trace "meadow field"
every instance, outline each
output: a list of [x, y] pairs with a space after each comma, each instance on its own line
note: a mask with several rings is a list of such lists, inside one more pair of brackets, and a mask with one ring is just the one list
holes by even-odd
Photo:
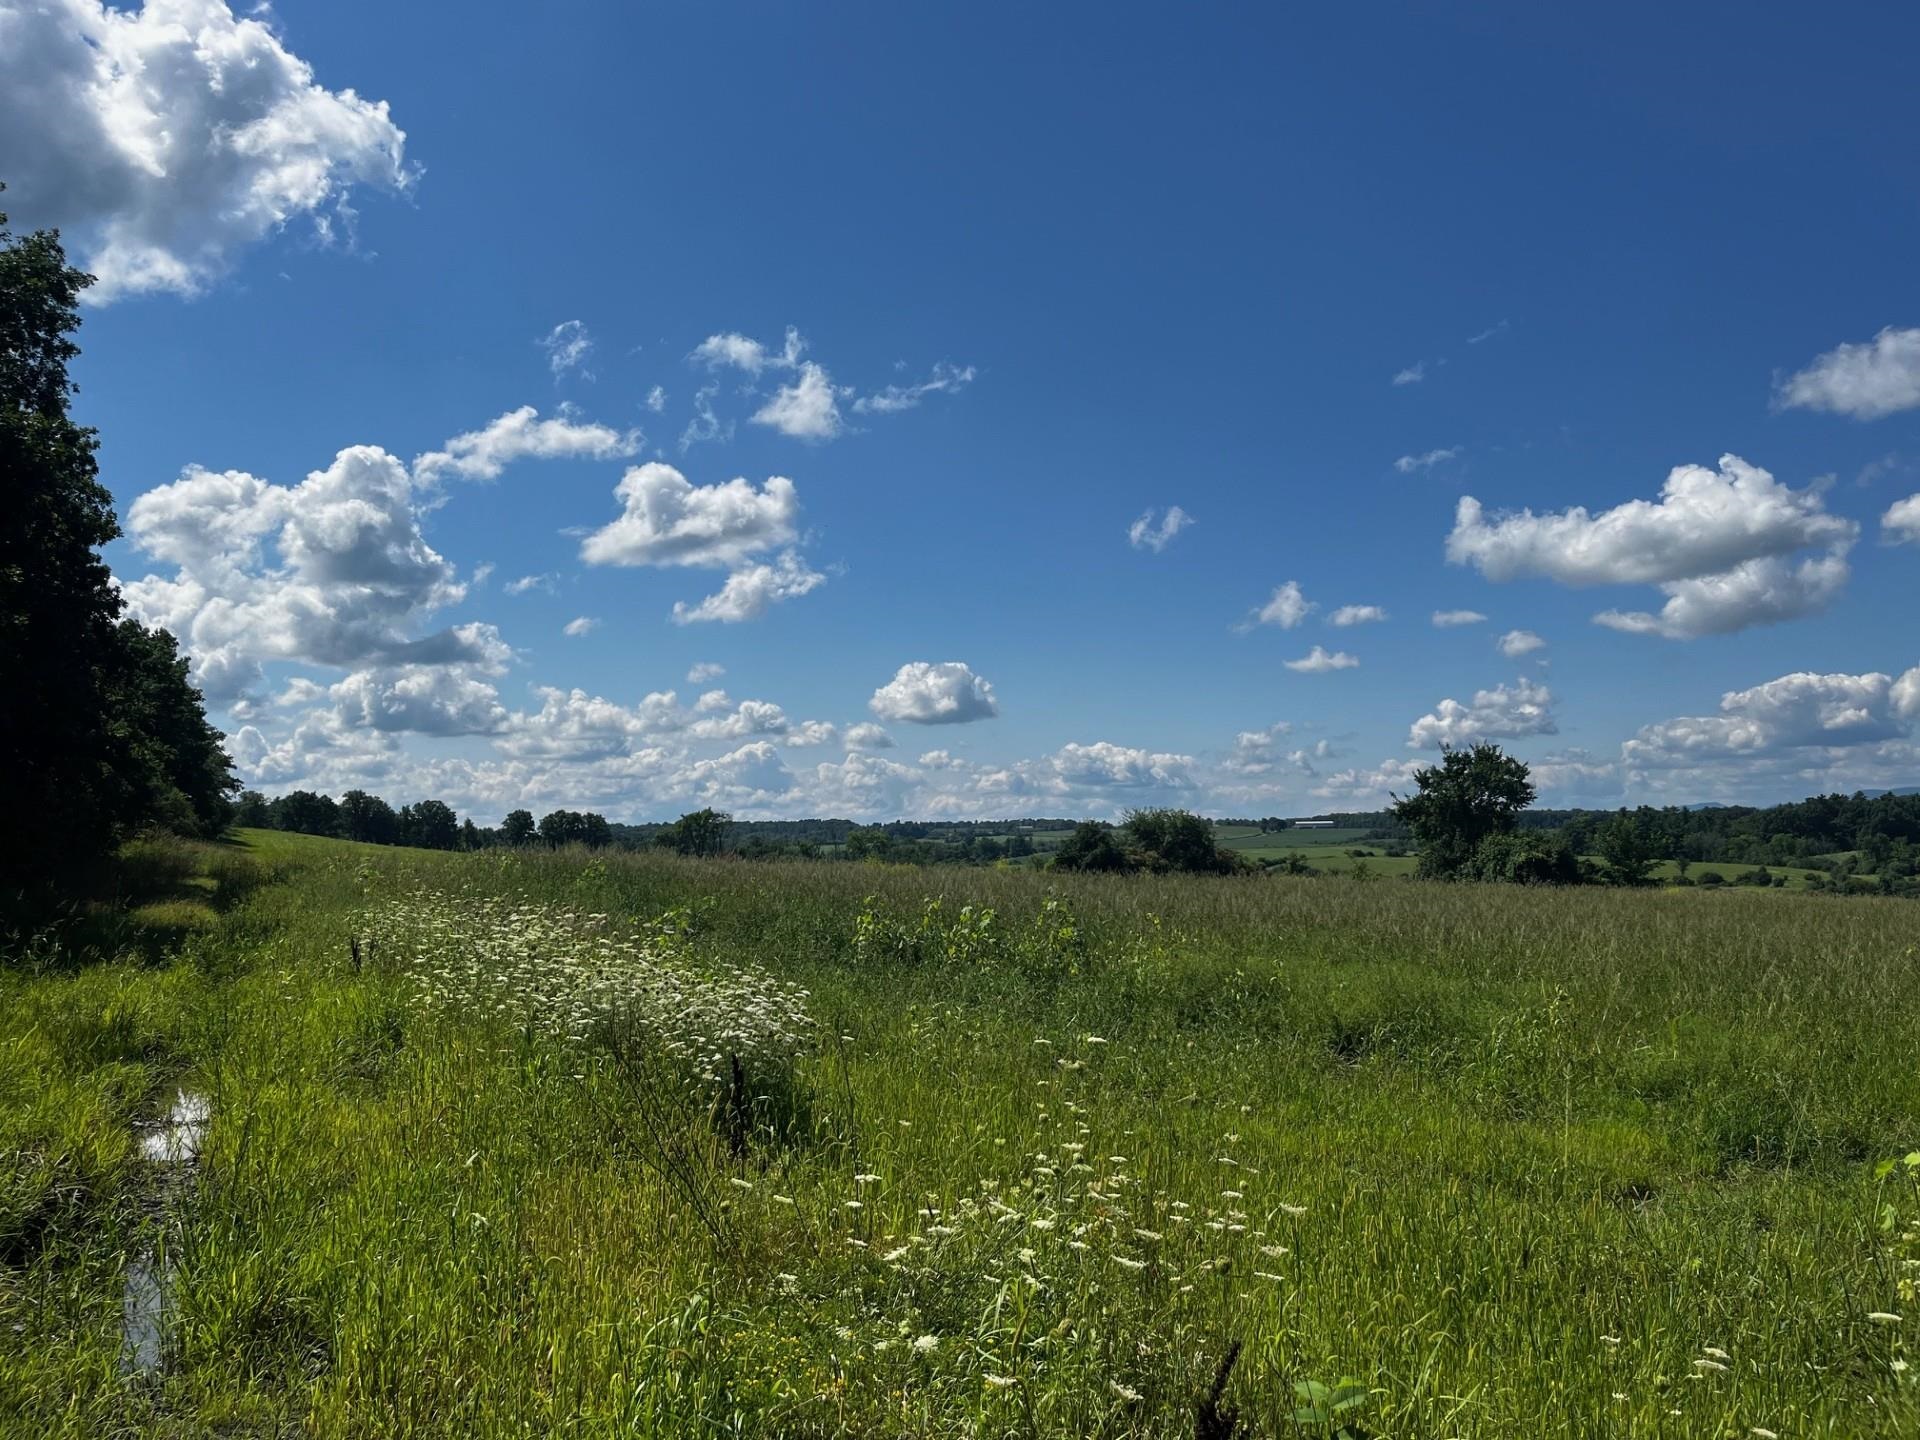
[[1344, 877], [1131, 878], [533, 851], [449, 854], [244, 831], [236, 843], [137, 852], [119, 908], [0, 967], [0, 1434], [27, 1436], [1185, 1436], [1222, 1361], [1240, 1436], [1910, 1436], [1920, 1431], [1913, 1353], [1920, 1320], [1920, 912], [1909, 902], [1744, 890], [1536, 890]]

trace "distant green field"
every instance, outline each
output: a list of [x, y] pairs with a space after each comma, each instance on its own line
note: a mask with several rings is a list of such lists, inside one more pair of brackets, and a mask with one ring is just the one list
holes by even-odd
[[1322, 847], [1332, 845], [1357, 845], [1370, 831], [1364, 828], [1291, 829], [1263, 833], [1253, 827], [1216, 827], [1216, 838], [1222, 846], [1252, 855], [1264, 852], [1277, 852], [1306, 847]]

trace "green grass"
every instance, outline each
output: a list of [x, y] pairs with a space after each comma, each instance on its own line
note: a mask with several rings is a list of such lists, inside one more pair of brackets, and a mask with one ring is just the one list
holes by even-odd
[[[1297, 1384], [1359, 1381], [1365, 1433], [1382, 1436], [1911, 1436], [1920, 1422], [1908, 1359], [1920, 1312], [1910, 1293], [1920, 1190], [1874, 1165], [1920, 1144], [1920, 950], [1911, 903], [1875, 899], [1355, 883], [1349, 880], [1044, 877], [1021, 871], [687, 862], [664, 856], [442, 855], [256, 833], [195, 855], [219, 902], [160, 959], [34, 955], [0, 976], [0, 1434], [94, 1436], [1191, 1435], [1191, 1399], [1231, 1339], [1247, 1347], [1228, 1391], [1255, 1436], [1330, 1435], [1294, 1417]], [[691, 982], [753, 969], [806, 988], [816, 1036], [796, 1059], [752, 1057], [742, 1125], [714, 1120], [655, 1039], [587, 1020], [555, 1029], [522, 1008], [481, 1009], [476, 976], [533, 933], [531, 984], [563, 989], [623, 936]], [[118, 1374], [121, 1267], [153, 1236], [165, 1235], [176, 1280], [164, 1371], [140, 1382]], [[203, 1164], [163, 1210], [130, 1131], [183, 1084], [213, 1099]], [[446, 925], [432, 947], [403, 945], [390, 907]], [[489, 920], [488, 896], [529, 906], [517, 926]], [[481, 957], [466, 981], [435, 983], [451, 957]], [[386, 935], [358, 968], [350, 939]]]

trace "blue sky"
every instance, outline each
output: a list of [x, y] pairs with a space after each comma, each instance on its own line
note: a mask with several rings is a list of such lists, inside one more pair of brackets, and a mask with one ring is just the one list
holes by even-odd
[[1229, 6], [283, 5], [252, 15], [200, 0], [109, 12], [91, 0], [0, 0], [0, 174], [16, 230], [53, 222], [102, 280], [85, 318], [80, 403], [130, 534], [110, 554], [136, 613], [179, 632], [251, 784], [439, 796], [483, 818], [566, 803], [646, 819], [711, 802], [744, 815], [1102, 814], [1162, 801], [1229, 815], [1375, 806], [1443, 741], [1497, 738], [1537, 764], [1547, 802], [1757, 800], [1920, 781], [1920, 328], [1920, 180], [1907, 73], [1920, 18], [1884, 7], [1777, 18], [1742, 7], [1614, 7], [1603, 15], [1379, 6], [1287, 16]]

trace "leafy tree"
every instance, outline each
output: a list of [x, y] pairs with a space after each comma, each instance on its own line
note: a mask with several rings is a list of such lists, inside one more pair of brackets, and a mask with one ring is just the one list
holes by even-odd
[[310, 791], [294, 791], [274, 801], [271, 807], [274, 828], [285, 831], [326, 836], [339, 835], [340, 825], [338, 806], [330, 797]]
[[56, 231], [13, 237], [0, 213], [0, 760], [0, 811], [11, 818], [0, 834], [0, 906], [33, 911], [85, 874], [120, 838], [142, 826], [159, 825], [202, 836], [219, 834], [231, 820], [232, 768], [171, 636], [121, 618], [122, 601], [97, 550], [120, 534], [109, 493], [98, 478], [96, 433], [73, 422], [69, 412], [79, 295], [93, 279], [68, 264]]
[[1623, 812], [1604, 824], [1595, 835], [1595, 847], [1606, 867], [1606, 877], [1610, 884], [1625, 886], [1638, 886], [1646, 884], [1659, 857], [1647, 827], [1640, 818]]
[[1451, 878], [1466, 874], [1479, 847], [1488, 837], [1512, 831], [1518, 814], [1536, 797], [1526, 764], [1490, 743], [1478, 743], [1467, 749], [1447, 748], [1439, 764], [1415, 771], [1416, 794], [1403, 798], [1396, 796], [1392, 812], [1414, 836], [1420, 848], [1419, 869], [1423, 876]]
[[1482, 841], [1463, 873], [1465, 878], [1509, 883], [1570, 885], [1580, 883], [1581, 875], [1578, 858], [1561, 838], [1542, 831], [1515, 831], [1491, 835]]
[[97, 550], [119, 533], [109, 494], [97, 477], [95, 431], [72, 423], [67, 365], [77, 355], [78, 295], [93, 279], [68, 265], [55, 231], [14, 238], [0, 213], [0, 515], [0, 747], [0, 862], [1, 888], [41, 891], [67, 870], [103, 856], [115, 837], [108, 674], [120, 601]]
[[538, 829], [539, 838], [550, 847], [557, 848], [571, 844], [581, 844], [596, 848], [604, 847], [612, 842], [611, 827], [602, 815], [590, 812], [585, 813], [561, 809], [549, 813], [541, 819]]
[[400, 838], [400, 820], [386, 800], [355, 788], [344, 793], [338, 803], [338, 820], [341, 835], [350, 840], [387, 845], [395, 844]]
[[459, 840], [459, 826], [457, 814], [443, 802], [435, 799], [421, 800], [406, 809], [406, 843], [426, 848], [450, 850], [457, 848]]
[[240, 828], [269, 828], [272, 824], [269, 803], [264, 795], [257, 791], [249, 789], [242, 792], [238, 798], [233, 823]]
[[731, 816], [709, 808], [684, 814], [676, 821], [660, 830], [655, 837], [655, 844], [685, 856], [708, 857], [720, 854], [724, 847]]
[[861, 861], [870, 859], [884, 861], [890, 858], [893, 850], [893, 837], [884, 827], [874, 826], [851, 830], [844, 841], [844, 854], [850, 860]]
[[1130, 810], [1123, 825], [1134, 846], [1144, 853], [1146, 866], [1158, 871], [1224, 874], [1244, 868], [1239, 857], [1217, 845], [1212, 823], [1186, 810], [1160, 808]]
[[122, 828], [154, 823], [181, 833], [211, 838], [224, 832], [233, 819], [232, 793], [239, 788], [219, 732], [206, 721], [203, 700], [188, 678], [188, 661], [179, 654], [173, 635], [123, 619], [113, 631], [114, 646], [106, 661], [106, 685], [113, 750], [116, 813]]
[[501, 837], [504, 844], [511, 846], [523, 846], [531, 843], [535, 837], [536, 829], [534, 818], [529, 810], [517, 809], [508, 813], [504, 819], [501, 830]]
[[1126, 873], [1140, 868], [1137, 858], [1128, 851], [1115, 828], [1102, 822], [1089, 820], [1080, 824], [1052, 858], [1051, 866], [1060, 870], [1113, 873]]

